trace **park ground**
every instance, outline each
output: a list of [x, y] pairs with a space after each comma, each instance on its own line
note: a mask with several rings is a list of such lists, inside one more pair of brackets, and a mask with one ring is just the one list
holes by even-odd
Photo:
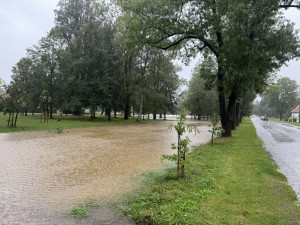
[[[145, 172], [144, 179], [139, 190], [124, 195], [113, 203], [113, 208], [118, 208], [123, 215], [132, 220], [142, 224], [232, 224], [300, 224], [300, 211], [295, 193], [287, 183], [286, 177], [277, 171], [277, 166], [263, 148], [250, 119], [245, 119], [233, 134], [233, 138], [218, 138], [213, 147], [208, 144], [204, 146], [194, 148], [188, 156], [189, 162], [186, 166], [186, 177], [178, 179], [174, 168], [170, 168], [156, 172]], [[124, 125], [135, 124], [135, 118], [128, 121], [117, 119], [109, 122], [103, 117], [91, 122], [88, 117], [66, 117], [59, 120], [49, 120], [48, 124], [44, 124], [39, 117], [20, 117], [18, 128], [6, 128], [5, 123], [6, 117], [0, 116], [0, 132], [43, 130], [52, 130], [57, 131], [61, 129], [110, 125]], [[83, 217], [75, 219], [79, 223], [85, 223], [92, 214], [89, 210], [95, 210], [87, 206], [83, 211]], [[80, 217], [80, 212], [75, 212], [75, 216]], [[59, 136], [62, 140], [65, 136]]]

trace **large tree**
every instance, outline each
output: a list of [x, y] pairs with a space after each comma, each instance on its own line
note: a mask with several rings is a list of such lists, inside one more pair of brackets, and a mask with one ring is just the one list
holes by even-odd
[[216, 73], [212, 74], [218, 91], [220, 111], [222, 126], [225, 131], [224, 136], [231, 136], [232, 123], [234, 119], [233, 112], [237, 101], [247, 90], [252, 89], [258, 92], [262, 90], [270, 73], [277, 69], [284, 63], [297, 54], [298, 40], [293, 31], [293, 26], [278, 15], [279, 5], [278, 0], [264, 0], [260, 1], [248, 0], [206, 0], [202, 1], [160, 0], [117, 0], [125, 12], [122, 27], [128, 32], [127, 36], [133, 41], [151, 45], [162, 49], [177, 50], [181, 49], [180, 53], [186, 57], [194, 56], [200, 52], [206, 57], [211, 57], [215, 64]]
[[203, 77], [204, 77], [206, 72], [211, 72], [206, 70], [204, 64], [197, 64], [193, 72], [191, 80], [189, 82], [188, 89], [184, 92], [182, 97], [181, 108], [186, 108], [190, 111], [192, 115], [197, 116], [200, 121], [202, 116], [211, 116], [219, 111], [218, 108], [218, 104], [217, 93], [216, 89], [214, 89], [205, 84]]
[[279, 115], [280, 120], [282, 120], [284, 115], [286, 115], [289, 117], [291, 111], [296, 105], [296, 100], [298, 93], [298, 89], [299, 87], [295, 80], [292, 80], [287, 77], [281, 77], [275, 84], [271, 85], [267, 88], [266, 94], [268, 102], [268, 106], [275, 112]]

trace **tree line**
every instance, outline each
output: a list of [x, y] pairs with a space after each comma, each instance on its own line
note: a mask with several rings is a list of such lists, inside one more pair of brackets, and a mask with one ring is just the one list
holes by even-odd
[[199, 54], [203, 56], [202, 64], [204, 70], [202, 75], [207, 87], [216, 90], [222, 127], [225, 131], [222, 136], [231, 136], [231, 130], [235, 128], [239, 120], [241, 102], [246, 102], [258, 93], [262, 93], [266, 86], [270, 75], [280, 68], [284, 63], [293, 58], [299, 56], [299, 38], [291, 23], [282, 16], [282, 9], [293, 7], [300, 7], [298, 1], [288, 0], [213, 0], [193, 1], [167, 0], [163, 1], [155, 0], [151, 1], [145, 0], [117, 0], [124, 12], [122, 26], [130, 39], [162, 49], [172, 51], [187, 60]]
[[[191, 110], [199, 117], [214, 110], [219, 110], [224, 136], [231, 136], [231, 132], [239, 123], [242, 116], [248, 114], [256, 94], [264, 91], [272, 74], [289, 60], [299, 56], [299, 39], [292, 23], [283, 17], [282, 10], [300, 6], [297, 0], [209, 0], [199, 1], [163, 0], [114, 0], [110, 2], [102, 0], [61, 0], [55, 13], [55, 25], [48, 35], [40, 40], [39, 44], [28, 49], [27, 57], [21, 59], [13, 69], [13, 81], [7, 91], [12, 98], [19, 101], [10, 101], [7, 108], [13, 110], [33, 111], [39, 108], [52, 118], [53, 108], [60, 108], [66, 111], [80, 112], [84, 107], [90, 107], [92, 118], [100, 105], [110, 119], [111, 112], [123, 111], [125, 120], [129, 117], [132, 108], [139, 112], [139, 120], [143, 113], [150, 112], [154, 115], [173, 110], [176, 102], [176, 92], [181, 82], [176, 73], [179, 69], [173, 65], [170, 56], [176, 56], [187, 62], [193, 57], [202, 55], [202, 59], [197, 69], [200, 77], [193, 77], [188, 92], [182, 95], [185, 100], [181, 105], [190, 105]], [[199, 107], [204, 103], [206, 107]]]
[[27, 49], [27, 55], [18, 62], [12, 69], [12, 80], [6, 89], [7, 95], [3, 98], [2, 105], [3, 110], [11, 115], [17, 115], [21, 112], [25, 114], [39, 112], [53, 119], [53, 113], [59, 110], [65, 113], [73, 113], [79, 116], [85, 108], [89, 108], [91, 117], [95, 119], [95, 111], [100, 108], [110, 121], [112, 113], [116, 117], [117, 112], [122, 112], [125, 120], [129, 118], [132, 108], [137, 114], [140, 122], [142, 115], [151, 113], [156, 120], [156, 114], [165, 114], [169, 112], [174, 112], [177, 99], [177, 92], [182, 81], [177, 74], [180, 68], [174, 65], [170, 54], [155, 48], [138, 44], [132, 45], [127, 45], [123, 37], [117, 35], [119, 19], [119, 10], [113, 5], [101, 0], [60, 0], [55, 11], [55, 25], [49, 32], [46, 37], [42, 37], [37, 44]]
[[256, 102], [254, 109], [254, 113], [261, 116], [267, 116], [271, 117], [280, 118], [280, 120], [288, 120], [291, 116], [291, 111], [297, 107], [300, 103], [299, 90], [299, 86], [296, 81], [291, 79], [287, 77], [283, 77], [274, 82], [273, 82], [268, 86], [266, 90], [261, 96], [260, 101]]

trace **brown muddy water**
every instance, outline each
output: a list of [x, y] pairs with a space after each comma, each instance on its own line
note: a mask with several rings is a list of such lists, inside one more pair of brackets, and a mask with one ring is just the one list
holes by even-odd
[[[141, 179], [141, 173], [146, 171], [162, 169], [163, 165], [160, 160], [162, 154], [171, 153], [170, 144], [176, 141], [176, 131], [166, 129], [171, 122], [161, 122], [159, 123], [142, 125], [112, 126], [65, 130], [62, 134], [51, 132], [29, 132], [0, 134], [0, 224], [133, 224], [128, 221], [113, 215], [107, 207], [100, 207], [86, 219], [82, 220], [74, 219], [69, 213], [72, 207], [79, 205], [91, 198], [101, 201], [105, 201], [118, 197], [127, 192], [134, 190]], [[201, 132], [197, 136], [190, 134], [192, 145], [196, 146], [207, 142], [210, 137], [208, 130], [207, 122], [196, 123]]]

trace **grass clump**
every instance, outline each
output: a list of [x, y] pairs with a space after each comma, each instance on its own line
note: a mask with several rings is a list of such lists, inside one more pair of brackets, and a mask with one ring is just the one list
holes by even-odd
[[124, 214], [137, 222], [143, 222], [147, 224], [211, 224], [215, 225], [222, 224], [258, 224], [262, 225], [277, 224], [299, 224], [300, 218], [300, 209], [295, 203], [297, 194], [287, 185], [285, 176], [278, 172], [275, 164], [265, 152], [250, 120], [246, 119], [233, 133], [233, 138], [217, 138], [213, 147], [207, 145], [200, 148], [196, 148], [189, 154], [190, 162], [186, 167], [186, 178], [176, 178], [176, 168], [169, 170], [165, 173], [152, 176], [152, 181], [146, 181], [145, 186], [138, 195], [130, 197], [125, 205], [120, 206]]
[[73, 207], [70, 212], [71, 216], [72, 214], [74, 218], [78, 219], [83, 218], [88, 216], [88, 213], [85, 207], [83, 206], [75, 206], [77, 207]]

